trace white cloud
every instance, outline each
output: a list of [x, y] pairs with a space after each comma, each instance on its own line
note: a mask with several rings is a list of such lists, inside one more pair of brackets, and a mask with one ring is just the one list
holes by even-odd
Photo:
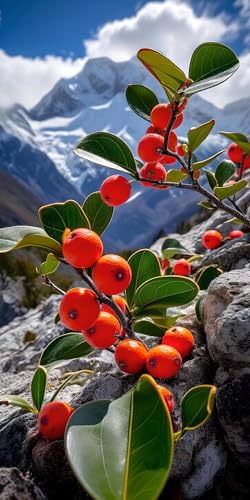
[[73, 60], [70, 58], [65, 59], [56, 56], [48, 55], [44, 58], [26, 58], [22, 56], [11, 56], [2, 50], [0, 50], [0, 106], [7, 107], [16, 102], [20, 103], [29, 108], [35, 104], [60, 78], [67, 78], [75, 74], [82, 69], [84, 59]]
[[163, 2], [149, 2], [139, 9], [135, 16], [118, 20], [104, 24], [97, 32], [94, 39], [86, 40], [84, 44], [86, 51], [86, 55], [90, 57], [107, 56], [117, 61], [126, 60], [134, 56], [139, 48], [144, 47], [149, 47], [161, 51], [183, 68], [187, 70], [187, 63], [195, 47], [201, 43], [210, 40], [219, 41], [233, 35], [237, 29], [237, 22], [230, 23], [227, 16], [224, 14], [213, 16], [205, 11], [200, 17], [196, 14], [191, 5], [189, 5], [183, 0], [166, 0]]

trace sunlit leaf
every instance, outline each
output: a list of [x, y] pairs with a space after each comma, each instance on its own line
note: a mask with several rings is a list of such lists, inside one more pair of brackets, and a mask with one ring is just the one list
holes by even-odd
[[217, 167], [215, 171], [215, 177], [219, 186], [223, 186], [235, 173], [235, 165], [232, 161], [228, 160], [223, 160]]
[[45, 366], [47, 369], [51, 369], [61, 365], [66, 361], [73, 359], [84, 357], [94, 350], [91, 346], [84, 341], [82, 334], [78, 333], [68, 333], [55, 338], [46, 347], [41, 356], [40, 365]]
[[31, 246], [43, 248], [61, 254], [61, 245], [56, 241], [48, 236], [45, 231], [41, 228], [34, 227], [30, 226], [14, 226], [8, 227], [0, 228], [0, 253], [2, 253], [17, 249], [26, 247]]
[[149, 88], [142, 85], [132, 84], [127, 87], [126, 94], [127, 101], [132, 110], [138, 115], [146, 120], [150, 122], [151, 121], [150, 116], [151, 111], [159, 102], [156, 96]]
[[198, 162], [194, 162], [192, 165], [193, 172], [200, 169], [212, 162], [215, 159], [224, 152], [225, 152], [225, 149], [222, 150], [216, 153], [210, 157], [206, 159], [202, 160]]
[[37, 370], [36, 370], [32, 380], [31, 386], [31, 390], [32, 398], [35, 408], [39, 411], [40, 410], [43, 403], [44, 398], [46, 389], [47, 381], [47, 370], [42, 366], [38, 366]]
[[103, 202], [99, 191], [90, 194], [85, 200], [82, 208], [88, 219], [89, 220], [91, 229], [99, 235], [101, 235], [108, 226], [113, 216], [114, 208], [107, 205]]
[[42, 263], [41, 264], [39, 268], [39, 274], [43, 275], [43, 276], [51, 274], [53, 274], [57, 269], [60, 264], [60, 263], [54, 254], [50, 253], [47, 256], [46, 261]]
[[62, 236], [65, 229], [69, 228], [71, 231], [78, 228], [90, 228], [90, 224], [87, 217], [83, 211], [81, 207], [76, 201], [72, 200], [68, 200], [63, 203], [56, 203], [43, 206], [39, 209], [39, 216], [42, 224], [47, 234], [53, 238], [57, 241], [61, 243], [62, 241]]
[[144, 282], [153, 277], [161, 275], [161, 272], [159, 260], [153, 252], [147, 249], [143, 249], [137, 251], [129, 257], [128, 262], [132, 271], [132, 279], [130, 284], [125, 293], [127, 303], [130, 308], [133, 304], [134, 300], [134, 296], [137, 288]]
[[193, 253], [182, 245], [179, 241], [173, 238], [171, 238], [167, 237], [164, 241], [162, 245], [162, 251], [164, 258], [169, 259], [170, 259], [176, 255], [192, 255]]
[[242, 180], [240, 180], [229, 186], [221, 187], [215, 187], [214, 190], [215, 195], [221, 200], [222, 200], [235, 194], [244, 188], [247, 187], [248, 183], [246, 180], [240, 179]]
[[182, 427], [182, 433], [188, 430], [194, 430], [198, 428], [206, 422], [211, 415], [213, 410], [215, 397], [216, 393], [216, 387], [212, 385], [207, 384], [194, 387], [187, 392], [184, 396], [181, 403]]
[[141, 285], [136, 291], [134, 300], [135, 306], [139, 309], [144, 309], [149, 306], [152, 309], [162, 308], [186, 304], [192, 301], [196, 296], [199, 290], [198, 285], [192, 280], [190, 278], [172, 275], [173, 276], [163, 276], [152, 278]]
[[192, 127], [188, 132], [188, 138], [189, 150], [192, 152], [196, 150], [199, 146], [207, 137], [211, 131], [215, 124], [215, 120], [211, 118], [211, 120], [198, 126], [199, 127]]

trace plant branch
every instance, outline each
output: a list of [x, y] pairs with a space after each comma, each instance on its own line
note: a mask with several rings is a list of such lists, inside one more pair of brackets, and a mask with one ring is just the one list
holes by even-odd
[[65, 295], [65, 292], [52, 282], [48, 277], [48, 276], [44, 275], [46, 276], [43, 276], [43, 284], [50, 287], [56, 291], [58, 293], [62, 295]]

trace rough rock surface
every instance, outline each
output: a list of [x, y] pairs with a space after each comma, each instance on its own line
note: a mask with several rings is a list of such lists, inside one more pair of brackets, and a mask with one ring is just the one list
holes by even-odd
[[22, 279], [15, 281], [1, 272], [0, 277], [0, 327], [6, 324], [16, 317], [25, 314], [26, 308], [22, 305], [21, 300], [24, 294], [24, 289]]
[[10, 468], [0, 468], [0, 496], [1, 500], [46, 500], [45, 496], [39, 488], [30, 480], [24, 477], [17, 468], [14, 467]]

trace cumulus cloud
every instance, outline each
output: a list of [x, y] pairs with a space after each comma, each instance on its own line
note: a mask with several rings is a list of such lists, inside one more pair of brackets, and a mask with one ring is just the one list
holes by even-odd
[[10, 56], [4, 51], [0, 49], [0, 106], [7, 107], [16, 102], [20, 103], [29, 108], [35, 104], [45, 93], [49, 91], [56, 82], [61, 78], [67, 78], [72, 76], [82, 69], [83, 63], [83, 59], [72, 60], [71, 58], [64, 59], [60, 57], [49, 55], [44, 58], [28, 58], [21, 56]]
[[166, 0], [163, 2], [149, 2], [139, 9], [135, 16], [118, 20], [104, 24], [97, 32], [94, 38], [84, 41], [86, 55], [90, 57], [108, 56], [117, 61], [126, 60], [134, 56], [139, 48], [143, 47], [148, 47], [164, 52], [171, 60], [171, 58], [184, 69], [187, 69], [187, 63], [195, 47], [202, 42], [210, 40], [219, 41], [233, 35], [237, 30], [237, 22], [228, 22], [228, 18], [224, 13], [215, 17], [206, 12], [199, 16], [195, 12], [192, 7], [183, 0]]

